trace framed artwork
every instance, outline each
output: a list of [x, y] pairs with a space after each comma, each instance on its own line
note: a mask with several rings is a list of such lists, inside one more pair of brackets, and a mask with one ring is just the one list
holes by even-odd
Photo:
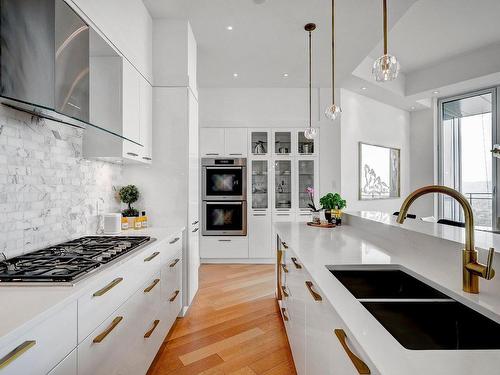
[[359, 142], [359, 200], [391, 199], [400, 197], [400, 149], [370, 144]]

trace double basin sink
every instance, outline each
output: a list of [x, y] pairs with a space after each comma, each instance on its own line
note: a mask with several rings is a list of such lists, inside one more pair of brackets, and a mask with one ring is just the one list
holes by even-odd
[[331, 266], [326, 266], [329, 270], [350, 292], [382, 325], [404, 348], [415, 350], [479, 350], [500, 349], [500, 325], [494, 321], [444, 294], [401, 270], [390, 268], [376, 268], [366, 267], [350, 268]]

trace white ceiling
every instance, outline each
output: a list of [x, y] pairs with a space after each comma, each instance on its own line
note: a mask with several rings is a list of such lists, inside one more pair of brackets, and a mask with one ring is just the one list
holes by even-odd
[[[314, 62], [313, 60], [315, 86], [329, 87], [331, 81], [330, 0], [267, 0], [259, 5], [253, 0], [143, 0], [154, 18], [177, 18], [188, 17], [198, 43], [198, 83], [200, 87], [307, 87], [307, 33], [302, 29], [307, 22], [317, 23], [317, 29], [313, 34]], [[382, 37], [381, 0], [337, 0], [337, 68], [338, 80], [349, 75], [364, 57], [365, 58]], [[416, 0], [399, 0], [392, 2], [390, 9], [390, 23], [400, 18]], [[234, 26], [232, 31], [225, 30], [228, 25]], [[289, 78], [283, 78], [283, 73], [289, 73]], [[238, 77], [234, 78], [232, 73], [238, 73]]]
[[[389, 53], [396, 55], [400, 61], [402, 71], [406, 73], [421, 69], [475, 49], [500, 41], [500, 28], [498, 24], [500, 17], [500, 0], [418, 0], [391, 30], [389, 42]], [[369, 54], [373, 58], [377, 58], [381, 53], [381, 43]]]

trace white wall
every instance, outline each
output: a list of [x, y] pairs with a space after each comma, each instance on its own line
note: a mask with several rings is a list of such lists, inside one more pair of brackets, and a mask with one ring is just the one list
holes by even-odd
[[[278, 128], [282, 127], [293, 128], [305, 128], [308, 123], [309, 114], [308, 109], [308, 89], [302, 88], [199, 88], [200, 114], [200, 127], [249, 127]], [[340, 127], [338, 121], [334, 122], [329, 121], [323, 116], [323, 112], [331, 96], [330, 89], [313, 89], [313, 127], [320, 127], [320, 194], [340, 190], [340, 160], [339, 156], [340, 144]]]
[[[410, 118], [408, 112], [379, 102], [367, 97], [342, 89], [341, 96], [342, 115], [341, 120], [341, 190], [343, 198], [347, 200], [348, 210], [376, 210], [388, 212], [398, 211], [403, 200], [410, 193]], [[398, 148], [401, 150], [401, 198], [367, 201], [362, 201], [358, 199], [359, 183], [359, 142], [362, 142]]]
[[[435, 155], [434, 132], [434, 114], [432, 109], [427, 109], [410, 113], [410, 190], [415, 190], [426, 185], [430, 185], [434, 183], [434, 161]], [[430, 194], [419, 199], [412, 205], [411, 212], [420, 217], [431, 216], [434, 214], [434, 198]]]

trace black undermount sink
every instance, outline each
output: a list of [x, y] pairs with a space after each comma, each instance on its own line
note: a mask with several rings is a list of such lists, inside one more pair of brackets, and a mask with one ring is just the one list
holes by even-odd
[[358, 268], [354, 269], [338, 268], [334, 266], [326, 266], [330, 271], [403, 347], [413, 350], [489, 350], [500, 349], [500, 324], [449, 297], [401, 270], [389, 269]]

